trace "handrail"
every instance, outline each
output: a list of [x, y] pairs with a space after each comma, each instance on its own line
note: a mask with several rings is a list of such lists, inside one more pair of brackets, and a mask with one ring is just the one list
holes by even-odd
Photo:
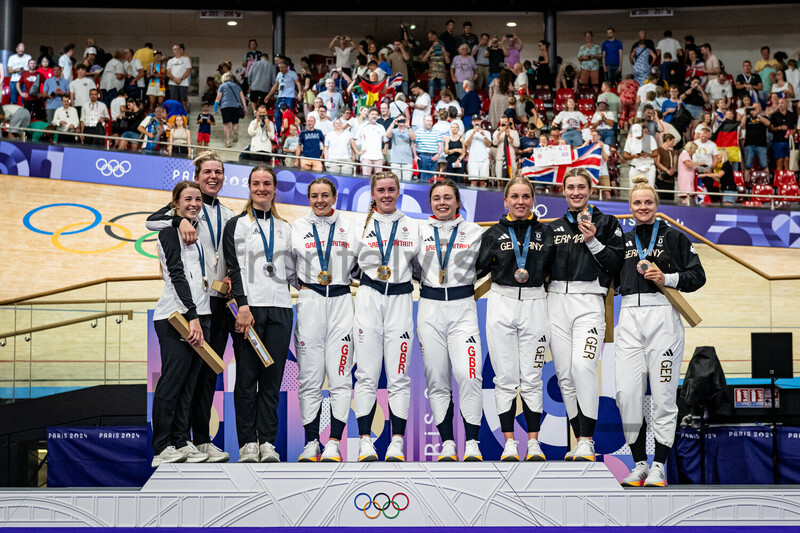
[[156, 297], [150, 298], [122, 298], [104, 299], [100, 298], [90, 299], [54, 300], [48, 300], [29, 302], [25, 302], [25, 305], [33, 306], [56, 305], [69, 305], [92, 304], [132, 303], [142, 303], [155, 302], [160, 298]]
[[45, 291], [11, 299], [0, 301], [0, 306], [5, 306], [25, 302], [27, 301], [74, 290], [85, 288], [106, 283], [123, 282], [150, 281], [156, 281], [164, 279], [160, 276], [151, 275], [153, 276], [108, 277], [56, 289]]
[[0, 334], [0, 339], [4, 340], [9, 337], [24, 335], [37, 332], [71, 325], [84, 322], [96, 320], [112, 316], [127, 316], [129, 321], [133, 319], [134, 310], [115, 310], [89, 315], [82, 317], [64, 321], [56, 322], [49, 324], [22, 329]]

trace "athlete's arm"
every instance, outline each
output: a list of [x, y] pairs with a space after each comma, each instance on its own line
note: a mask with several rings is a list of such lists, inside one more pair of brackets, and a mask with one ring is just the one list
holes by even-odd
[[248, 305], [247, 297], [244, 291], [244, 287], [241, 274], [241, 269], [237, 252], [235, 240], [235, 233], [239, 218], [232, 218], [226, 225], [223, 234], [223, 253], [225, 258], [230, 280], [231, 294], [236, 301], [239, 307]]
[[492, 233], [491, 228], [484, 232], [481, 239], [481, 243], [475, 267], [476, 269], [477, 275], [476, 279], [480, 279], [489, 273], [491, 264], [495, 261], [495, 259], [491, 252], [491, 242], [492, 238], [490, 234]]
[[593, 239], [592, 243], [587, 243], [587, 247], [589, 248], [598, 264], [607, 272], [611, 274], [615, 274], [621, 270], [624, 260], [624, 239], [622, 230], [618, 220], [614, 217], [608, 217], [609, 222], [606, 225], [603, 237], [606, 242], [600, 242], [598, 238]]
[[188, 309], [184, 315], [187, 321], [191, 321], [197, 318], [196, 307], [192, 298], [190, 287], [185, 275], [184, 265], [181, 256], [181, 245], [177, 230], [167, 230], [159, 233], [158, 239], [164, 252], [165, 260], [170, 281], [175, 288], [177, 294], [183, 304]]
[[148, 217], [146, 221], [146, 228], [152, 231], [160, 231], [165, 228], [174, 227], [178, 228], [180, 234], [185, 244], [189, 245], [194, 244], [197, 240], [197, 231], [190, 221], [181, 216], [175, 215], [172, 206], [169, 204]]

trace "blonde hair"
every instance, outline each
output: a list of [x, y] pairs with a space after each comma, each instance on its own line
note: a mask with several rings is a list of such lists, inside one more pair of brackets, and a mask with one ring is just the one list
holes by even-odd
[[729, 153], [727, 150], [723, 149], [719, 151], [720, 158], [720, 164], [724, 163], [728, 161], [729, 161]]
[[205, 150], [200, 152], [196, 158], [192, 162], [195, 167], [194, 178], [196, 181], [202, 168], [203, 164], [210, 161], [217, 162], [221, 165], [224, 174], [224, 164], [222, 160], [216, 152], [212, 150]]
[[535, 191], [533, 185], [527, 177], [523, 176], [518, 176], [509, 180], [505, 185], [503, 193], [505, 198], [507, 197], [510, 189], [513, 185], [521, 184], [527, 186], [530, 190], [532, 196], [535, 197]]
[[[277, 176], [274, 170], [270, 167], [266, 165], [260, 165], [253, 167], [248, 177], [248, 188], [252, 177], [256, 172], [266, 172], [272, 176], [274, 185], [277, 193]], [[250, 195], [244, 207], [244, 213], [246, 211], [251, 220], [255, 219], [253, 212], [253, 204], [252, 195]], [[281, 217], [277, 209], [275, 199], [274, 197], [270, 207], [271, 215], [277, 219], [285, 221], [284, 217]]]
[[643, 175], [636, 175], [631, 180], [632, 186], [629, 197], [629, 205], [632, 200], [633, 192], [643, 190], [649, 191], [653, 194], [657, 207], [659, 204], [659, 197], [655, 189], [649, 182], [648, 178]]
[[[383, 172], [378, 172], [372, 175], [370, 186], [371, 193], [374, 192], [377, 182], [378, 181], [384, 179], [393, 179], [399, 190], [400, 184], [398, 176], [390, 171], [381, 171]], [[364, 227], [362, 234], [362, 238], [364, 235], [368, 224], [373, 215], [376, 208], [376, 204], [375, 199], [371, 200]]]
[[684, 145], [684, 149], [688, 152], [692, 153], [697, 150], [697, 146], [695, 142], [693, 141], [689, 141]]
[[233, 75], [229, 72], [224, 73], [221, 78], [221, 83], [225, 83], [233, 80]]
[[589, 188], [592, 189], [593, 185], [592, 177], [588, 170], [584, 168], [572, 168], [566, 172], [563, 178], [563, 184], [565, 185], [568, 178], [573, 177], [581, 177], [585, 179]]

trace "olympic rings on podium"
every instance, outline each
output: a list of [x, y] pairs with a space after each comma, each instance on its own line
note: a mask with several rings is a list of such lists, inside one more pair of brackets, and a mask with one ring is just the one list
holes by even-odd
[[41, 206], [30, 211], [23, 217], [23, 225], [28, 229], [37, 233], [48, 235], [53, 235], [55, 234], [35, 227], [31, 224], [31, 216], [38, 212], [53, 207], [76, 207], [85, 209], [92, 213], [95, 219], [87, 226], [81, 229], [63, 233], [65, 235], [81, 233], [92, 229], [100, 224], [102, 217], [101, 213], [97, 210], [87, 205], [71, 203], [55, 203]]
[[[95, 250], [77, 250], [66, 247], [60, 243], [59, 238], [62, 234], [68, 234], [66, 230], [88, 223], [84, 222], [80, 222], [78, 223], [70, 224], [56, 231], [51, 237], [51, 241], [56, 248], [63, 251], [80, 254], [91, 254], [109, 252], [118, 249], [125, 245], [128, 240], [120, 240], [119, 243], [107, 248]], [[129, 239], [133, 236], [131, 232], [127, 227], [112, 222], [102, 221], [98, 223], [107, 227], [114, 227], [122, 231], [126, 238]]]
[[[366, 493], [363, 492], [356, 495], [354, 499], [354, 504], [357, 510], [362, 511], [367, 518], [374, 519], [378, 518], [382, 513], [388, 519], [393, 519], [397, 517], [400, 512], [408, 508], [410, 502], [409, 498], [405, 493], [399, 492], [390, 498], [387, 493], [378, 493], [371, 497]], [[396, 500], [400, 496], [406, 499], [405, 505], [401, 508]], [[364, 496], [368, 499], [360, 506], [358, 500], [359, 496]], [[386, 512], [390, 506], [394, 508], [396, 512], [390, 515]], [[373, 506], [377, 512], [373, 515], [367, 513]], [[382, 503], [378, 502], [379, 497], [383, 497], [387, 500]]]

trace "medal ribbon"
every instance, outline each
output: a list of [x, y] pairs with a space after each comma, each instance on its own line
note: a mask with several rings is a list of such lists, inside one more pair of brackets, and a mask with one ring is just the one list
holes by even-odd
[[197, 249], [199, 257], [199, 260], [201, 267], [202, 278], [205, 279], [206, 275], [205, 255], [204, 250], [202, 246], [199, 242], [195, 242], [195, 246]]
[[256, 218], [256, 223], [259, 228], [259, 234], [260, 234], [265, 253], [266, 262], [267, 264], [272, 263], [273, 254], [274, 246], [274, 222], [270, 213], [268, 218], [270, 218], [270, 235], [269, 242], [267, 242], [263, 229], [260, 224], [258, 218]]
[[320, 264], [321, 271], [328, 271], [329, 264], [332, 248], [332, 242], [334, 235], [335, 223], [330, 225], [330, 229], [327, 244], [327, 248], [324, 253], [324, 256], [321, 248], [321, 244], [318, 232], [315, 224], [312, 224], [312, 229], [318, 257]]
[[379, 251], [381, 255], [381, 265], [386, 266], [389, 261], [399, 221], [394, 221], [391, 230], [385, 253], [384, 251], [380, 229], [380, 225], [378, 221], [374, 219], [374, 225]]
[[512, 226], [509, 226], [508, 229], [517, 263], [518, 269], [525, 269], [526, 260], [528, 253], [532, 226], [529, 224], [524, 237], [524, 251], [521, 252], [520, 249], [516, 234]]
[[442, 256], [438, 227], [433, 227], [437, 257], [442, 271], [445, 269], [452, 251], [457, 234], [458, 224], [453, 229], [451, 236], [448, 243], [447, 249], [443, 259]]
[[221, 237], [222, 233], [221, 228], [221, 215], [219, 205], [217, 211], [217, 230], [216, 235], [213, 229], [208, 213], [206, 209], [205, 203], [203, 203], [203, 211], [204, 215], [211, 237], [212, 244], [216, 253], [219, 251], [219, 245], [221, 241]]
[[641, 260], [645, 260], [647, 256], [651, 253], [654, 247], [656, 240], [660, 220], [656, 219], [653, 225], [652, 233], [648, 249], [643, 251], [637, 232], [634, 232], [635, 242], [638, 255]]

